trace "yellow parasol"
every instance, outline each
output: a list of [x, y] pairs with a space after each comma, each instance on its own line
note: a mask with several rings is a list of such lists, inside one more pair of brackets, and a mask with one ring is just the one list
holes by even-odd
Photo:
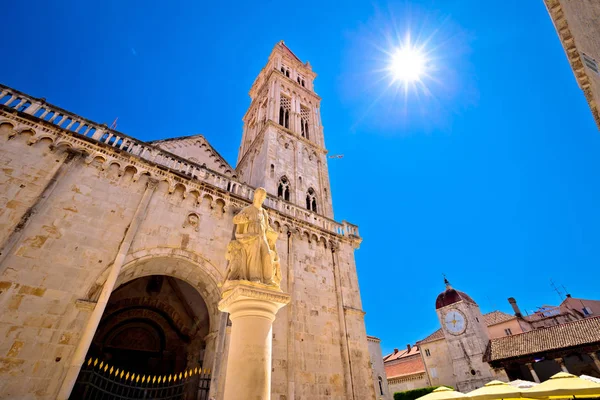
[[554, 375], [548, 380], [534, 387], [521, 392], [523, 396], [539, 398], [539, 397], [560, 398], [600, 397], [600, 384], [588, 381], [571, 374], [561, 372]]
[[450, 388], [444, 386], [440, 386], [440, 387], [434, 390], [430, 393], [424, 396], [418, 398], [415, 400], [446, 400], [463, 399], [467, 399], [466, 395], [460, 392], [455, 391]]
[[512, 386], [504, 382], [493, 380], [482, 387], [474, 390], [466, 394], [470, 399], [474, 400], [515, 399], [521, 399], [521, 389]]

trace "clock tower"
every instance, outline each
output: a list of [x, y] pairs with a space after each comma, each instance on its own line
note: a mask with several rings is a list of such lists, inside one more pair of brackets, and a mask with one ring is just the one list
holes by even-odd
[[437, 296], [436, 303], [436, 309], [448, 347], [454, 373], [457, 391], [467, 392], [480, 387], [491, 380], [500, 378], [495, 373], [483, 359], [489, 340], [487, 325], [476, 302], [468, 295], [451, 287], [449, 282], [445, 278], [446, 290]]

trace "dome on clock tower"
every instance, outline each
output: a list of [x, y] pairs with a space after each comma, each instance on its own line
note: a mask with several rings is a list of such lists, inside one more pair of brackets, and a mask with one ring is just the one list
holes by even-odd
[[462, 301], [468, 302], [474, 304], [476, 304], [474, 300], [470, 296], [463, 292], [453, 289], [448, 281], [445, 277], [444, 281], [446, 285], [446, 290], [438, 295], [436, 302], [436, 310], [449, 305]]

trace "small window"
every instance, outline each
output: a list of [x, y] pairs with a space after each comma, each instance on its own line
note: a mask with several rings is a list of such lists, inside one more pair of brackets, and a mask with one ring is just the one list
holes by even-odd
[[507, 329], [504, 329], [505, 334], [508, 336], [512, 335], [512, 332], [510, 328], [505, 328]]
[[425, 349], [425, 353], [428, 358], [431, 354], [429, 349]]
[[288, 201], [290, 200], [290, 187], [288, 179], [285, 176], [280, 179], [278, 186], [278, 197]]
[[384, 395], [383, 386], [383, 380], [381, 376], [379, 376], [378, 379], [379, 387], [380, 391], [380, 395]]
[[305, 87], [305, 82], [303, 79], [301, 82], [302, 87]]
[[314, 190], [315, 189], [309, 188], [307, 192], [306, 201], [306, 208], [310, 211], [317, 212], [317, 209], [316, 194]]
[[430, 371], [429, 371], [432, 378], [437, 378], [437, 372], [436, 368], [430, 368]]
[[270, 177], [273, 178], [274, 176], [275, 168], [273, 164], [271, 164], [270, 167]]
[[584, 53], [581, 53], [584, 64], [590, 69], [597, 74], [600, 74], [600, 68], [597, 63], [596, 60]]
[[592, 310], [588, 307], [583, 307], [582, 311], [585, 316], [589, 316], [593, 314]]
[[479, 322], [478, 317], [476, 317], [476, 321]]

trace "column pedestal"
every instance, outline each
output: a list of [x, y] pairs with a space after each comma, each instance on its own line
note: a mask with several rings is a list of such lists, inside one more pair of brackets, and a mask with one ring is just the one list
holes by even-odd
[[272, 340], [272, 325], [278, 310], [287, 304], [290, 300], [290, 296], [261, 285], [253, 285], [249, 283], [237, 283], [232, 285], [224, 292], [218, 310], [229, 313], [232, 323], [223, 400], [237, 400], [241, 398], [255, 400], [270, 400], [271, 388]]

